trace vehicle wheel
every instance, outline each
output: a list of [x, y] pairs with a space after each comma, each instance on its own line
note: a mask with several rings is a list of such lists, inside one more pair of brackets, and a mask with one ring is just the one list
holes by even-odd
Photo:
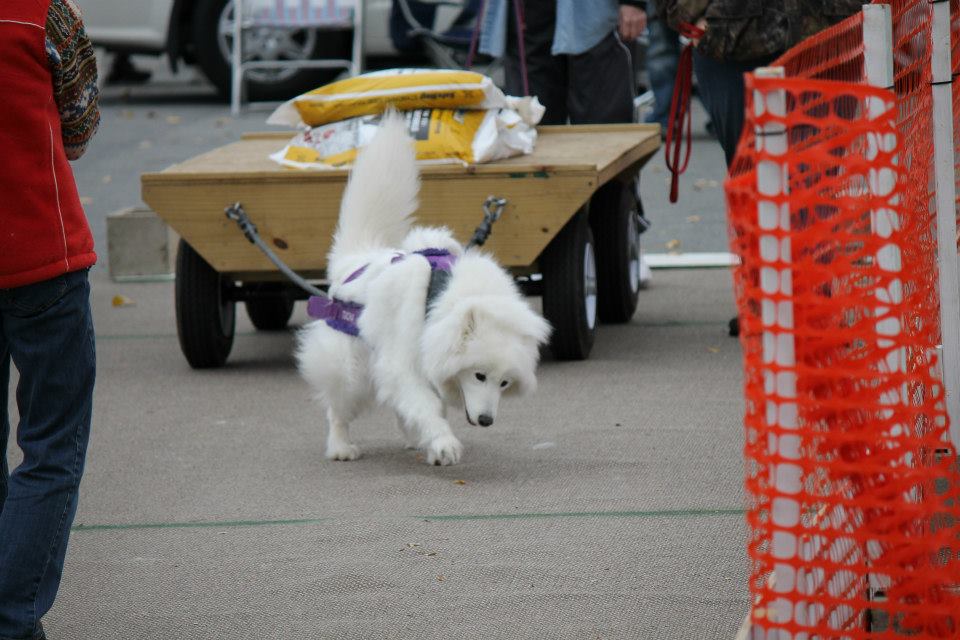
[[[350, 32], [344, 31], [325, 31], [258, 28], [245, 32], [243, 57], [245, 61], [292, 60], [331, 58], [350, 58], [351, 42]], [[231, 53], [233, 21], [233, 0], [198, 0], [192, 23], [192, 37], [195, 45], [197, 62], [203, 72], [224, 97], [230, 94], [231, 74], [229, 62]], [[341, 73], [342, 69], [255, 69], [246, 74], [247, 99], [254, 101], [285, 100], [329, 82]]]
[[616, 181], [612, 181], [600, 188], [590, 201], [590, 222], [597, 248], [598, 294], [598, 305], [599, 317], [602, 322], [615, 323], [629, 322], [636, 311], [641, 284], [640, 279], [641, 250], [640, 245], [640, 228], [636, 200], [629, 186]]
[[175, 305], [178, 335], [181, 349], [191, 367], [200, 369], [220, 367], [225, 363], [233, 343], [235, 328], [235, 302], [229, 298], [225, 279], [204, 260], [191, 246], [181, 239], [179, 244], [176, 267], [175, 290]]
[[585, 212], [581, 211], [574, 216], [551, 242], [540, 257], [540, 265], [543, 281], [543, 310], [545, 318], [552, 324], [553, 330], [550, 347], [555, 358], [562, 360], [582, 360], [588, 357], [594, 342], [597, 322], [597, 271], [592, 233]]
[[283, 293], [282, 286], [276, 286], [266, 282], [257, 288], [262, 292], [270, 291], [270, 295], [247, 300], [245, 304], [247, 313], [256, 329], [263, 331], [279, 331], [286, 328], [294, 309], [295, 301]]

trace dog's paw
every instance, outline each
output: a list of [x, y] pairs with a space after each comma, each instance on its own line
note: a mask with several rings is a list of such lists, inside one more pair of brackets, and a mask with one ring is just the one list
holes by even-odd
[[350, 461], [358, 459], [361, 454], [359, 447], [355, 445], [347, 443], [348, 444], [339, 444], [335, 446], [328, 446], [326, 457], [331, 460], [344, 461]]
[[428, 446], [426, 451], [427, 455], [427, 464], [447, 466], [458, 463], [462, 454], [463, 446], [455, 436], [451, 435], [445, 435], [433, 439]]

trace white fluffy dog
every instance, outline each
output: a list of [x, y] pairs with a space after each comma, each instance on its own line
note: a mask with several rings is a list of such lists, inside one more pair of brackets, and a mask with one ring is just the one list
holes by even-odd
[[[501, 395], [527, 392], [535, 388], [539, 348], [549, 337], [550, 325], [529, 307], [510, 276], [489, 257], [473, 250], [465, 252], [446, 228], [412, 227], [411, 217], [418, 207], [419, 176], [412, 142], [400, 117], [388, 114], [372, 142], [360, 152], [343, 195], [338, 226], [328, 261], [331, 297], [363, 306], [355, 325], [360, 335], [355, 337], [320, 320], [310, 323], [298, 334], [297, 367], [327, 409], [328, 428], [326, 456], [334, 460], [354, 460], [361, 452], [349, 439], [349, 423], [375, 399], [394, 410], [408, 447], [425, 450], [427, 464], [449, 465], [459, 462], [463, 448], [445, 418], [446, 406], [463, 407], [470, 425], [490, 426], [495, 421]], [[431, 263], [423, 256], [412, 252], [429, 248], [447, 250], [456, 260], [438, 291], [428, 302], [428, 289], [433, 284]]]

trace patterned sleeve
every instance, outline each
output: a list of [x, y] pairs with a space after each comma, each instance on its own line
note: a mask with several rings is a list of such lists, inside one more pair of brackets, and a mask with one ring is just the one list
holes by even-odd
[[46, 24], [46, 50], [53, 78], [54, 94], [60, 115], [63, 141], [67, 157], [72, 161], [83, 155], [90, 140], [98, 129], [100, 119], [96, 61], [93, 47], [83, 27], [79, 9], [72, 0], [52, 0], [48, 12]]

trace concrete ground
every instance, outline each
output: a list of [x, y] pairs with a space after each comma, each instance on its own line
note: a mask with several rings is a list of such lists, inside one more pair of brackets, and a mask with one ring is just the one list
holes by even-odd
[[[455, 417], [455, 430], [467, 446], [463, 464], [446, 468], [429, 467], [403, 447], [391, 415], [382, 411], [363, 418], [353, 429], [365, 456], [354, 463], [324, 461], [322, 420], [290, 358], [294, 333], [257, 334], [242, 313], [234, 350], [225, 369], [191, 371], [178, 349], [170, 283], [115, 284], [96, 272], [93, 285], [99, 364], [93, 435], [61, 592], [45, 623], [52, 639], [169, 638], [623, 638], [732, 638], [747, 609], [745, 535], [742, 511], [740, 355], [738, 342], [724, 335], [732, 305], [728, 271], [658, 271], [632, 324], [602, 327], [591, 360], [579, 363], [543, 362], [537, 394], [504, 405], [497, 426], [482, 431]], [[130, 298], [131, 306], [112, 306], [117, 294]], [[302, 302], [292, 324], [305, 320]]]
[[[365, 457], [349, 464], [324, 461], [322, 418], [292, 366], [293, 333], [257, 334], [242, 313], [229, 365], [214, 371], [191, 371], [180, 352], [175, 329], [172, 283], [118, 284], [107, 278], [105, 214], [139, 202], [139, 175], [236, 139], [243, 130], [262, 129], [263, 111], [232, 120], [204, 83], [188, 73], [171, 77], [159, 71], [155, 82], [141, 88], [109, 88], [104, 92], [104, 126], [88, 155], [74, 168], [103, 260], [92, 273], [99, 365], [92, 440], [61, 592], [45, 623], [51, 639], [208, 638], [464, 639], [579, 638], [732, 639], [747, 609], [747, 561], [742, 489], [741, 362], [738, 342], [726, 336], [726, 323], [734, 312], [728, 271], [657, 271], [632, 324], [602, 328], [589, 362], [543, 362], [537, 394], [503, 405], [497, 426], [481, 431], [454, 417], [455, 430], [466, 446], [463, 464], [432, 469], [403, 449], [392, 416], [382, 411], [363, 418], [353, 429]], [[647, 237], [647, 251], [726, 250], [721, 191], [722, 159], [714, 142], [700, 139], [677, 208], [667, 208], [662, 155], [645, 172], [645, 203], [655, 226]], [[306, 320], [302, 302], [291, 325]], [[130, 300], [127, 306], [113, 306], [117, 294]]]

